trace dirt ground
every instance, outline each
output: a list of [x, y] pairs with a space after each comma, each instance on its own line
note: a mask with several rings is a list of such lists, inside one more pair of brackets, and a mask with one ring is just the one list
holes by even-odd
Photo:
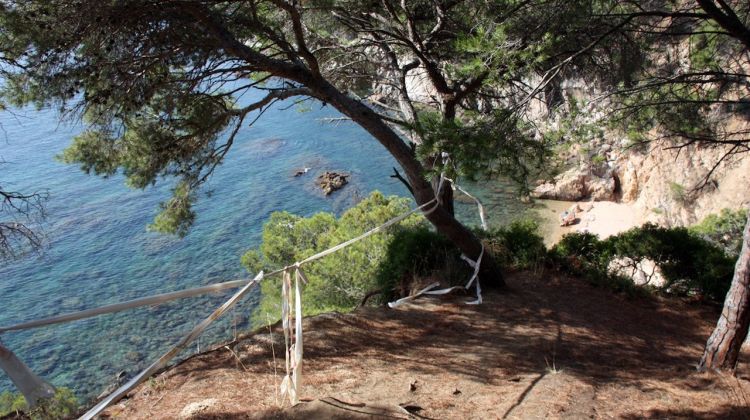
[[127, 419], [310, 418], [410, 418], [437, 418], [441, 419], [502, 418], [750, 418], [750, 352], [746, 351], [736, 376], [698, 373], [694, 370], [719, 309], [677, 301], [623, 297], [573, 279], [558, 278], [549, 274], [516, 273], [508, 276], [509, 290], [502, 293], [486, 293], [483, 306], [465, 306], [466, 296], [426, 297], [394, 310], [366, 307], [349, 314], [331, 314], [305, 319], [302, 399], [315, 401], [281, 409], [277, 390], [284, 367], [281, 332], [257, 334], [189, 359], [138, 387], [127, 399], [109, 409], [108, 416]]

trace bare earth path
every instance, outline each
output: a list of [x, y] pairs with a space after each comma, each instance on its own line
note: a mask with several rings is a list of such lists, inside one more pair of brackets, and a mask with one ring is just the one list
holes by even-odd
[[[271, 341], [275, 341], [277, 372], [283, 372], [279, 331], [257, 335], [192, 358], [145, 383], [126, 400], [108, 410], [111, 417], [132, 419], [297, 418], [378, 418], [362, 413], [388, 407], [391, 418], [408, 418], [400, 403], [423, 418], [459, 419], [480, 418], [750, 418], [750, 352], [745, 352], [737, 377], [696, 373], [694, 368], [717, 315], [715, 309], [680, 302], [625, 298], [572, 279], [562, 279], [546, 274], [519, 273], [509, 276], [510, 290], [502, 294], [488, 293], [482, 306], [462, 305], [466, 297], [425, 298], [396, 310], [365, 308], [348, 315], [330, 314], [305, 320], [304, 398], [317, 401], [279, 410], [275, 390], [281, 376], [275, 377]], [[347, 410], [330, 410], [338, 404]]]

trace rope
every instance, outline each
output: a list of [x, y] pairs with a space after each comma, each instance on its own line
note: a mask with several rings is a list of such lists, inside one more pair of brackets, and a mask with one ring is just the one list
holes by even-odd
[[[198, 324], [174, 346], [151, 365], [97, 404], [80, 418], [89, 420], [102, 412], [106, 407], [122, 398], [135, 387], [159, 370], [165, 367], [167, 363], [188, 345], [199, 337], [209, 325], [231, 308], [265, 277], [283, 273], [282, 290], [282, 316], [286, 347], [286, 375], [282, 383], [282, 395], [287, 395], [293, 405], [299, 401], [301, 385], [301, 371], [303, 352], [302, 327], [302, 308], [300, 282], [307, 283], [307, 279], [300, 266], [324, 257], [397, 224], [420, 210], [426, 216], [435, 211], [441, 204], [440, 197], [445, 181], [451, 181], [453, 185], [465, 194], [476, 201], [479, 207], [483, 229], [487, 229], [482, 203], [441, 173], [436, 196], [431, 200], [356, 237], [307, 258], [290, 266], [265, 274], [260, 271], [253, 280], [238, 280], [191, 289], [152, 296], [100, 307], [22, 323], [0, 328], [0, 332], [26, 329], [67, 322], [137, 307], [158, 304], [184, 297], [193, 296], [243, 286], [235, 294], [209, 316]], [[482, 302], [478, 274], [484, 250], [483, 245], [478, 258], [475, 262], [464, 255], [461, 256], [474, 268], [474, 273], [464, 289], [468, 289], [476, 279], [477, 285], [477, 300], [466, 303], [477, 304]], [[393, 307], [424, 294], [445, 294], [457, 288], [433, 290], [438, 284], [434, 283], [413, 296], [401, 299], [388, 306]], [[291, 283], [292, 272], [295, 278], [294, 297], [292, 300]], [[447, 164], [449, 156], [443, 153], [443, 163]]]
[[220, 317], [233, 306], [265, 277], [262, 271], [256, 275], [254, 279], [237, 292], [228, 300], [210, 315], [194, 327], [189, 334], [147, 368], [102, 400], [79, 418], [85, 420], [92, 419], [112, 403], [117, 401], [123, 397], [131, 390], [162, 368], [174, 357], [188, 345], [203, 333], [208, 326], [214, 321]]
[[[286, 358], [287, 375], [282, 383], [282, 392], [286, 391], [287, 395], [293, 403], [297, 403], [301, 385], [301, 370], [303, 350], [302, 341], [302, 321], [301, 294], [299, 288], [299, 279], [307, 280], [300, 267], [304, 264], [317, 260], [383, 230], [432, 205], [433, 207], [423, 212], [430, 215], [439, 205], [435, 198], [422, 205], [375, 228], [361, 235], [329, 249], [314, 255], [302, 261], [264, 275], [260, 273], [210, 316], [195, 327], [188, 336], [184, 337], [179, 343], [161, 357], [157, 361], [100, 402], [80, 418], [86, 420], [93, 418], [111, 404], [117, 401], [155, 372], [162, 368], [187, 345], [194, 340], [216, 319], [232, 306], [254, 286], [258, 284], [264, 277], [282, 273], [290, 279], [284, 279], [283, 284], [285, 298], [282, 304], [282, 315], [284, 320], [285, 340], [287, 345]], [[295, 316], [294, 341], [292, 341], [292, 332], [290, 328], [290, 319], [291, 271], [295, 271]]]
[[235, 289], [245, 285], [253, 280], [247, 279], [241, 279], [184, 290], [156, 295], [103, 306], [99, 307], [31, 321], [25, 322], [3, 327], [0, 327], [0, 333], [15, 330], [21, 330], [68, 322], [92, 317], [104, 314], [122, 311], [128, 309], [144, 306], [161, 304], [177, 299], [211, 293], [229, 289]]
[[[440, 284], [434, 283], [428, 286], [414, 295], [399, 299], [393, 302], [388, 303], [389, 308], [395, 308], [422, 295], [443, 295], [459, 289], [468, 290], [476, 280], [476, 299], [472, 301], [466, 302], [466, 304], [477, 305], [482, 303], [481, 286], [478, 277], [482, 258], [485, 251], [484, 245], [482, 243], [480, 253], [476, 261], [470, 259], [463, 253], [460, 258], [467, 262], [474, 270], [472, 276], [464, 287], [456, 286], [448, 288], [436, 290], [432, 290]], [[445, 181], [451, 182], [452, 188], [457, 189], [477, 203], [482, 229], [487, 232], [488, 227], [486, 220], [484, 208], [480, 200], [469, 193], [453, 180], [444, 176], [444, 172], [441, 172], [440, 179], [436, 196], [438, 200], [441, 196], [442, 189]], [[448, 153], [442, 152], [443, 166], [447, 165], [450, 160]]]

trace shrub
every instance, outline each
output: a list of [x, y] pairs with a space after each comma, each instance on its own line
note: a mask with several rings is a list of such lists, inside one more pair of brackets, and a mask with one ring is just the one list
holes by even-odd
[[521, 269], [535, 268], [544, 263], [547, 253], [543, 238], [538, 234], [538, 224], [530, 219], [523, 219], [514, 222], [507, 226], [493, 230], [488, 233], [479, 233], [484, 239], [486, 249], [493, 254], [499, 263], [503, 265]]
[[384, 300], [390, 300], [404, 294], [414, 278], [429, 276], [437, 276], [441, 280], [450, 285], [462, 284], [469, 278], [471, 270], [467, 264], [461, 260], [459, 250], [449, 241], [425, 225], [408, 228], [401, 228], [394, 235], [388, 246], [386, 257], [380, 265], [377, 273], [376, 282], [379, 289], [383, 290], [383, 295]]
[[684, 295], [698, 293], [710, 299], [718, 301], [723, 299], [728, 289], [734, 269], [734, 261], [719, 248], [697, 236], [692, 234], [685, 228], [662, 228], [649, 223], [640, 228], [635, 228], [606, 240], [604, 246], [610, 259], [622, 256], [629, 257], [637, 261], [646, 258], [652, 260], [659, 266], [666, 281], [662, 289], [673, 294]]
[[718, 302], [723, 299], [730, 284], [734, 267], [734, 260], [726, 255], [721, 249], [684, 228], [663, 228], [651, 224], [647, 224], [601, 241], [594, 235], [587, 233], [577, 233], [566, 235], [550, 252], [552, 258], [561, 268], [577, 275], [581, 275], [596, 284], [607, 285], [622, 291], [630, 291], [634, 286], [632, 281], [609, 271], [610, 262], [619, 258], [629, 258], [636, 262], [648, 259], [654, 262], [660, 269], [666, 283], [659, 287], [660, 292], [678, 295], [698, 295]]
[[742, 244], [742, 234], [747, 218], [747, 210], [736, 210], [724, 209], [717, 215], [709, 215], [698, 224], [689, 228], [690, 232], [723, 249], [726, 254], [731, 257], [737, 258], [740, 252]]
[[[409, 199], [394, 197], [386, 197], [375, 191], [370, 196], [344, 213], [339, 219], [328, 213], [318, 213], [306, 219], [286, 212], [274, 212], [264, 227], [260, 249], [248, 251], [242, 258], [242, 263], [251, 273], [263, 269], [267, 271], [281, 268], [357, 236], [409, 210]], [[423, 227], [427, 224], [420, 215], [416, 214], [401, 222], [398, 226], [365, 239], [324, 258], [303, 266], [309, 281], [303, 292], [305, 315], [335, 310], [346, 310], [355, 306], [366, 293], [378, 287], [377, 279], [381, 264], [388, 258], [390, 245], [395, 235], [405, 229]], [[266, 313], [272, 313], [275, 319], [280, 313], [280, 275], [263, 280], [261, 287], [261, 301], [256, 312], [256, 320], [265, 320]]]
[[[381, 298], [389, 300], [409, 292], [414, 279], [429, 276], [448, 285], [462, 284], [470, 277], [472, 270], [460, 257], [461, 253], [452, 243], [434, 231], [421, 215], [415, 214], [397, 225], [303, 267], [309, 282], [303, 289], [304, 310], [307, 315], [335, 310], [344, 311], [353, 308], [369, 291], [382, 290]], [[315, 254], [361, 234], [409, 210], [409, 199], [394, 197], [386, 197], [375, 191], [366, 199], [344, 213], [339, 219], [328, 213], [321, 213], [305, 218], [285, 212], [274, 212], [264, 226], [261, 246], [242, 255], [241, 263], [251, 272], [275, 270]], [[480, 233], [486, 243], [486, 252], [496, 254], [500, 263], [519, 268], [537, 267], [545, 261], [546, 249], [534, 221], [525, 220], [488, 233]], [[275, 320], [280, 313], [280, 275], [263, 280], [261, 287], [261, 300], [254, 316], [256, 322], [266, 322], [270, 313]]]
[[689, 198], [690, 194], [684, 186], [678, 183], [674, 182], [670, 182], [669, 187], [672, 198], [675, 202], [685, 205], [690, 201]]
[[77, 399], [71, 390], [67, 388], [58, 388], [54, 396], [45, 400], [39, 401], [36, 407], [29, 409], [23, 396], [19, 393], [4, 392], [0, 394], [0, 417], [17, 412], [24, 412], [30, 419], [62, 419], [69, 418], [78, 412], [78, 403]]
[[631, 279], [609, 271], [608, 267], [611, 256], [607, 251], [605, 243], [599, 240], [598, 236], [587, 232], [566, 234], [549, 252], [551, 261], [560, 269], [574, 275], [582, 277], [589, 282], [597, 286], [605, 287], [616, 292], [621, 292], [631, 296], [642, 295], [646, 293], [645, 289], [637, 287]]

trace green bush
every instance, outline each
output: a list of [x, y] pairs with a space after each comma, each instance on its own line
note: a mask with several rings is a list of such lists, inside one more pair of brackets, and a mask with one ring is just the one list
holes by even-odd
[[19, 393], [14, 393], [5, 391], [7, 392], [0, 393], [0, 416], [4, 416], [11, 413], [23, 411], [26, 409], [26, 402], [23, 396]]
[[734, 260], [726, 255], [723, 250], [697, 236], [692, 234], [685, 228], [663, 228], [650, 224], [639, 227], [607, 239], [604, 245], [610, 259], [621, 256], [625, 256], [638, 260], [647, 258], [653, 261], [659, 266], [666, 281], [662, 289], [673, 294], [684, 295], [698, 293], [712, 300], [720, 301], [725, 297], [734, 271]]
[[530, 219], [524, 219], [513, 222], [509, 225], [491, 231], [487, 233], [479, 232], [484, 240], [486, 248], [497, 260], [502, 265], [520, 269], [526, 269], [535, 268], [544, 263], [547, 253], [543, 238], [538, 234], [538, 224]]
[[[345, 311], [355, 307], [368, 292], [380, 290], [382, 300], [390, 300], [409, 292], [414, 279], [427, 277], [447, 285], [463, 284], [471, 275], [472, 269], [460, 258], [461, 253], [452, 243], [434, 231], [421, 215], [415, 214], [397, 225], [317, 261], [303, 266], [309, 282], [303, 289], [305, 315], [331, 311]], [[375, 191], [366, 199], [344, 213], [339, 219], [328, 213], [321, 213], [305, 218], [285, 212], [273, 213], [263, 229], [262, 242], [258, 249], [248, 251], [242, 258], [242, 264], [251, 272], [275, 270], [294, 263], [359, 235], [409, 210], [409, 200], [396, 197], [386, 197]], [[546, 249], [535, 222], [526, 219], [489, 233], [479, 232], [486, 245], [486, 252], [494, 254], [500, 264], [521, 268], [532, 268], [544, 264]], [[256, 323], [278, 318], [280, 313], [281, 289], [280, 275], [264, 279], [261, 285], [261, 301], [254, 316]]]
[[[370, 196], [344, 213], [339, 219], [328, 213], [318, 213], [306, 219], [286, 212], [274, 212], [264, 227], [260, 249], [248, 251], [242, 258], [242, 263], [251, 273], [263, 269], [269, 271], [289, 265], [357, 236], [409, 210], [409, 199], [392, 196], [387, 198], [378, 192], [373, 192]], [[415, 214], [394, 227], [363, 240], [315, 262], [305, 265], [303, 269], [309, 280], [303, 291], [304, 308], [307, 315], [335, 310], [347, 310], [352, 308], [370, 291], [379, 287], [378, 278], [383, 263], [389, 257], [389, 247], [395, 235], [406, 229], [426, 229], [426, 222], [421, 215]], [[263, 280], [261, 287], [262, 297], [256, 313], [256, 321], [265, 321], [268, 313], [275, 319], [280, 315], [281, 287], [280, 275]]]
[[726, 254], [731, 257], [737, 258], [741, 249], [742, 243], [742, 235], [747, 219], [747, 210], [737, 210], [723, 209], [720, 214], [708, 216], [698, 224], [689, 228], [690, 232], [723, 249]]
[[39, 401], [36, 407], [29, 409], [23, 396], [19, 393], [4, 392], [0, 394], [0, 417], [17, 412], [24, 412], [26, 416], [32, 419], [62, 419], [69, 418], [78, 412], [78, 403], [77, 399], [71, 390], [67, 388], [58, 388], [54, 396], [45, 400]]
[[376, 279], [377, 287], [383, 291], [383, 299], [391, 300], [404, 294], [414, 278], [429, 276], [435, 276], [449, 285], [463, 284], [470, 276], [471, 269], [460, 257], [461, 253], [452, 243], [425, 225], [408, 228], [402, 228], [395, 232], [388, 246], [386, 257], [379, 267]]
[[593, 284], [632, 296], [643, 295], [647, 290], [637, 287], [632, 280], [608, 270], [610, 256], [607, 251], [605, 243], [599, 240], [598, 236], [587, 232], [566, 234], [549, 252], [550, 259], [557, 268], [583, 278]]
[[590, 233], [575, 233], [567, 235], [550, 251], [552, 259], [562, 268], [576, 275], [580, 275], [597, 284], [606, 284], [618, 290], [629, 291], [634, 286], [630, 280], [609, 271], [609, 266], [612, 261], [619, 258], [629, 258], [636, 262], [646, 259], [653, 261], [660, 269], [666, 282], [658, 290], [664, 293], [679, 295], [698, 295], [711, 300], [719, 301], [723, 299], [730, 284], [734, 268], [734, 259], [728, 256], [719, 248], [684, 228], [662, 228], [649, 223], [639, 228], [635, 228], [602, 241]]

